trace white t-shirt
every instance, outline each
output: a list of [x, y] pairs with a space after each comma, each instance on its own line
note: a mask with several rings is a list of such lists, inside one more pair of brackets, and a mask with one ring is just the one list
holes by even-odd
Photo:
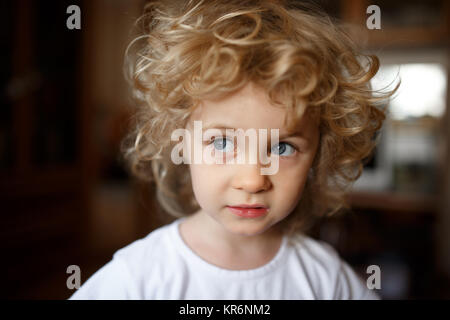
[[365, 283], [356, 274], [346, 262], [342, 261], [334, 249], [324, 242], [315, 240], [304, 235], [300, 235], [290, 238], [284, 236], [279, 250], [271, 261], [260, 267], [248, 270], [234, 270], [224, 269], [205, 261], [190, 249], [180, 235], [178, 224], [185, 218], [181, 218], [148, 234], [145, 238], [138, 240], [119, 250], [113, 255], [113, 259], [95, 273], [69, 299], [157, 299], [180, 300], [189, 299], [240, 300], [353, 299], [379, 299], [376, 293], [366, 287]]

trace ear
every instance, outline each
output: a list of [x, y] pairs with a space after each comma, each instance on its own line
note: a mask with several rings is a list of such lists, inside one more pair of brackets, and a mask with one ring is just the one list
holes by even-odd
[[312, 167], [311, 167], [308, 172], [307, 180], [308, 178], [308, 180], [312, 180], [314, 176], [314, 171]]

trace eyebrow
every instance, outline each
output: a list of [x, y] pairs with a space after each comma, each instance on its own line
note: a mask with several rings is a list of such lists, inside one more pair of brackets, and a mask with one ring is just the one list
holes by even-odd
[[[296, 131], [296, 132], [280, 134], [279, 136], [279, 140], [288, 138], [293, 137], [297, 137], [303, 140], [308, 141], [310, 140], [304, 136], [301, 131]], [[237, 128], [232, 127], [222, 124], [210, 124], [208, 125], [203, 127], [203, 130], [214, 129], [224, 130], [229, 129], [237, 130]]]

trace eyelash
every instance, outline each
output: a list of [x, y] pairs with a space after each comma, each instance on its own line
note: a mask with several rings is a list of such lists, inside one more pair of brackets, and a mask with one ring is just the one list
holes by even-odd
[[[220, 139], [224, 139], [228, 141], [231, 140], [234, 144], [234, 139], [228, 137], [224, 137], [220, 136], [222, 137], [213, 137], [208, 141], [206, 142], [208, 146], [209, 145], [213, 144], [216, 140]], [[288, 145], [292, 147], [295, 151], [296, 152], [300, 152], [300, 149], [295, 145], [289, 142], [281, 141], [277, 144], [281, 144], [283, 143]], [[285, 157], [289, 157], [293, 155], [288, 155], [290, 156], [283, 156]], [[272, 146], [270, 150], [274, 147]], [[219, 151], [221, 150], [216, 150]]]

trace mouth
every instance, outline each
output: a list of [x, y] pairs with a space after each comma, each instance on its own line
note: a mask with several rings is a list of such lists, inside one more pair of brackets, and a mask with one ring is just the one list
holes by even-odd
[[238, 216], [248, 218], [255, 218], [263, 216], [267, 214], [268, 212], [268, 207], [264, 205], [260, 204], [255, 204], [251, 205], [245, 204], [239, 204], [241, 205], [231, 206], [227, 206], [227, 207], [230, 211], [232, 213]]

